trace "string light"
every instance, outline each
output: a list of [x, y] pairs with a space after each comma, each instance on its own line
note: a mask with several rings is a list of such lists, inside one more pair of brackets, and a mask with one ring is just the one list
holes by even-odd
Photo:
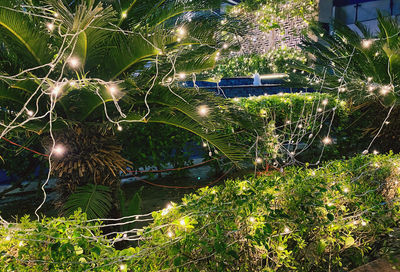
[[56, 86], [52, 89], [51, 93], [52, 95], [57, 96], [58, 96], [61, 90], [61, 86]]
[[255, 161], [257, 164], [261, 164], [263, 161], [263, 159], [259, 157], [258, 158], [257, 157]]
[[379, 153], [377, 150], [373, 150], [373, 154], [376, 155], [380, 154]]
[[208, 115], [209, 111], [209, 109], [206, 105], [202, 105], [200, 106], [199, 106], [197, 110], [200, 116], [204, 117]]
[[255, 222], [255, 218], [254, 217], [250, 217], [249, 220], [252, 224], [253, 223]]
[[380, 92], [383, 96], [384, 95], [388, 94], [391, 90], [391, 86], [387, 85], [386, 86], [382, 86], [380, 90]]
[[349, 188], [347, 187], [346, 186], [343, 190], [344, 193], [348, 193], [349, 192]]
[[62, 156], [65, 152], [66, 151], [64, 146], [63, 146], [59, 144], [57, 145], [53, 148], [53, 153], [57, 156]]
[[181, 219], [180, 221], [180, 225], [182, 226], [186, 226], [184, 225], [186, 224], [184, 219]]
[[373, 41], [374, 40], [368, 39], [367, 40], [363, 40], [362, 43], [362, 47], [364, 48], [368, 48], [372, 45]]
[[117, 128], [118, 131], [122, 131], [123, 130], [122, 126], [118, 125]]
[[34, 115], [34, 112], [31, 110], [27, 110], [27, 115], [31, 117], [32, 116]]
[[186, 78], [186, 74], [182, 72], [180, 73], [178, 74], [180, 75], [178, 75], [181, 80], [184, 80]]
[[74, 69], [78, 67], [80, 64], [80, 62], [78, 58], [76, 57], [71, 57], [68, 59], [68, 63], [70, 67]]
[[54, 23], [50, 23], [50, 22], [46, 24], [46, 26], [50, 32], [54, 30], [55, 26]]
[[125, 11], [123, 13], [122, 11], [122, 15], [121, 13], [122, 18], [127, 18], [127, 12]]
[[173, 232], [169, 231], [167, 234], [168, 237], [172, 238], [174, 236]]
[[366, 226], [368, 224], [364, 221], [362, 221], [361, 224], [362, 226]]
[[223, 49], [228, 49], [229, 45], [228, 47], [228, 44], [224, 43], [226, 44], [223, 44]]
[[116, 94], [118, 90], [117, 86], [115, 85], [109, 85], [107, 88], [110, 93], [112, 94]]
[[121, 264], [120, 266], [120, 270], [126, 270], [126, 268], [127, 268], [125, 264]]
[[322, 102], [322, 105], [326, 106], [328, 103], [329, 102], [328, 99], [324, 99]]
[[23, 241], [20, 241], [18, 244], [18, 246], [22, 247], [24, 245]]
[[291, 230], [287, 227], [284, 228], [284, 233], [288, 234], [290, 231]]
[[185, 28], [181, 27], [179, 29], [178, 27], [177, 33], [178, 31], [178, 35], [182, 36], [186, 35], [186, 32]]
[[332, 139], [330, 137], [326, 137], [321, 141], [326, 145], [331, 144], [332, 143]]
[[12, 240], [11, 239], [11, 237], [10, 236], [6, 236], [5, 240], [8, 241]]

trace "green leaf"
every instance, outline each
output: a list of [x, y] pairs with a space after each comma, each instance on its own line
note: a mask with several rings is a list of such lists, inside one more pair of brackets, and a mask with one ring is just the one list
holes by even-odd
[[329, 213], [328, 212], [327, 217], [330, 221], [333, 221], [335, 218], [333, 214], [331, 213]]
[[82, 187], [78, 187], [74, 193], [70, 195], [65, 204], [64, 209], [66, 215], [72, 215], [76, 210], [80, 209], [87, 214], [88, 219], [102, 218], [107, 216], [111, 208], [111, 204], [112, 200], [111, 195], [111, 189], [105, 186], [90, 184]]
[[346, 238], [345, 241], [345, 247], [349, 247], [353, 245], [355, 242], [354, 238], [350, 236]]

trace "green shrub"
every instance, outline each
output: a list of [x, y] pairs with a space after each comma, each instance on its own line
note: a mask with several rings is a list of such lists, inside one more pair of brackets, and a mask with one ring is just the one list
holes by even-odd
[[[232, 101], [244, 108], [248, 113], [259, 115], [264, 118], [265, 124], [275, 127], [274, 132], [276, 135], [276, 148], [280, 144], [286, 144], [285, 148], [288, 149], [289, 140], [295, 143], [304, 143], [308, 146], [304, 151], [297, 149], [295, 156], [296, 160], [304, 162], [316, 163], [323, 147], [322, 139], [328, 135], [329, 126], [330, 128], [329, 136], [335, 139], [334, 144], [325, 146], [322, 160], [328, 160], [341, 158], [342, 156], [349, 157], [359, 154], [365, 149], [369, 142], [370, 138], [363, 135], [362, 128], [352, 126], [352, 123], [360, 117], [361, 113], [351, 111], [348, 103], [331, 95], [322, 93], [314, 92], [316, 93], [298, 93], [264, 96], [245, 98], [237, 98]], [[334, 107], [336, 115], [332, 116]], [[297, 144], [289, 146], [293, 149]], [[264, 154], [267, 158], [269, 153]], [[281, 158], [285, 158], [281, 153]]]
[[[399, 187], [398, 183], [400, 156], [357, 157], [348, 161], [333, 161], [318, 169], [287, 168], [284, 173], [275, 172], [262, 177], [243, 180], [227, 181], [224, 187], [205, 188], [183, 199], [183, 205], [170, 208], [153, 214], [155, 223], [144, 229], [144, 243], [139, 250], [151, 250], [151, 254], [142, 260], [133, 271], [156, 271], [164, 269], [174, 271], [326, 271], [334, 271], [349, 269], [362, 264], [375, 257], [377, 246], [384, 240], [393, 240], [387, 236], [393, 234], [393, 227], [398, 226], [400, 218]], [[394, 190], [397, 194], [388, 196], [387, 192]]]
[[304, 54], [299, 50], [288, 48], [279, 48], [270, 51], [269, 53], [263, 55], [253, 54], [243, 55], [224, 58], [219, 61], [214, 69], [202, 73], [200, 77], [219, 78], [246, 76], [251, 76], [258, 71], [259, 74], [278, 73], [283, 73], [291, 71], [294, 69], [289, 67], [298, 62], [304, 63], [306, 59]]
[[[45, 218], [40, 221], [31, 221], [28, 216], [22, 217], [19, 223], [9, 224], [3, 224], [0, 230], [1, 239], [0, 242], [0, 249], [1, 253], [0, 262], [1, 271], [78, 271], [90, 270], [95, 267], [100, 267], [111, 262], [118, 252], [102, 237], [98, 237], [101, 233], [98, 222], [86, 223], [86, 216], [77, 211], [74, 215], [68, 218]], [[118, 271], [117, 266], [108, 266], [106, 271]], [[100, 269], [96, 271], [104, 271]]]
[[[40, 221], [31, 221], [25, 216], [20, 223], [10, 224], [3, 222], [0, 231], [0, 267], [5, 271], [158, 271], [294, 271], [341, 271], [353, 268], [384, 254], [400, 252], [400, 238], [398, 227], [400, 220], [399, 184], [400, 172], [400, 156], [390, 156], [360, 156], [347, 161], [332, 161], [317, 169], [290, 167], [283, 172], [271, 172], [267, 175], [240, 180], [228, 180], [224, 186], [203, 189], [182, 199], [182, 205], [173, 204], [164, 210], [153, 213], [154, 223], [140, 230], [141, 240], [139, 246], [117, 251], [113, 246], [113, 241], [101, 236], [98, 223], [86, 221], [86, 217], [78, 212], [70, 218], [47, 218]], [[135, 237], [135, 231], [129, 235]]]

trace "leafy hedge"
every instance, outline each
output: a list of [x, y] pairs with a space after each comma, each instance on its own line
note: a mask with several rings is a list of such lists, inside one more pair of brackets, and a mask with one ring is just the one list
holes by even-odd
[[182, 199], [182, 205], [173, 205], [161, 211], [153, 213], [154, 223], [138, 232], [142, 235], [140, 246], [117, 251], [102, 237], [97, 229], [84, 222], [84, 216], [78, 213], [67, 222], [64, 218], [44, 219], [41, 223], [23, 218], [20, 224], [4, 225], [0, 230], [1, 238], [0, 247], [0, 265], [7, 271], [84, 271], [88, 269], [95, 271], [192, 271], [329, 271], [349, 270], [384, 254], [395, 254], [400, 252], [399, 243], [400, 204], [399, 200], [400, 156], [391, 154], [384, 156], [360, 156], [347, 161], [331, 161], [318, 169], [288, 168], [283, 172], [271, 172], [267, 175], [240, 180], [228, 180], [224, 186], [203, 189]]
[[[305, 151], [297, 150], [295, 158], [302, 162], [306, 162], [315, 163], [323, 147], [322, 140], [328, 133], [329, 127], [331, 127], [329, 134], [330, 137], [334, 138], [334, 144], [325, 146], [322, 160], [328, 160], [341, 158], [342, 156], [351, 157], [362, 152], [369, 145], [370, 138], [362, 133], [363, 128], [351, 125], [363, 115], [359, 111], [351, 111], [349, 103], [332, 96], [328, 94], [315, 92], [316, 93], [296, 93], [235, 99], [234, 101], [248, 112], [262, 116], [267, 124], [274, 126], [274, 132], [278, 138], [277, 143], [288, 143], [289, 140], [295, 142], [304, 143], [309, 146]], [[337, 108], [333, 117], [333, 108]], [[298, 126], [302, 126], [301, 130]]]
[[[162, 245], [169, 242], [168, 232], [172, 232], [174, 243], [152, 254], [141, 262], [139, 271], [148, 271], [180, 266], [182, 271], [318, 271], [328, 271], [328, 266], [333, 271], [355, 267], [372, 259], [382, 247], [382, 240], [393, 240], [393, 228], [400, 224], [399, 179], [400, 156], [381, 156], [357, 157], [348, 161], [333, 161], [318, 169], [287, 168], [284, 173], [275, 172], [259, 178], [251, 178], [244, 180], [227, 181], [225, 186], [204, 189], [183, 199], [183, 205], [172, 209], [165, 216], [165, 210], [154, 213], [155, 223], [144, 230], [144, 235], [146, 240], [141, 250]], [[156, 231], [153, 229], [165, 225], [169, 226]]]
[[201, 77], [222, 78], [227, 77], [250, 76], [257, 72], [260, 74], [277, 73], [283, 73], [291, 71], [294, 69], [289, 67], [296, 63], [304, 63], [306, 59], [304, 54], [299, 50], [288, 48], [280, 48], [269, 51], [271, 52], [263, 55], [253, 54], [235, 56], [227, 58], [223, 58], [219, 61], [214, 69], [204, 72], [199, 76]]

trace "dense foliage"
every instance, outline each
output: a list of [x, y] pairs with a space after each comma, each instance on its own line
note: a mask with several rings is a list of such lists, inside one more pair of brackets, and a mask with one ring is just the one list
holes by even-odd
[[2, 224], [0, 249], [2, 253], [0, 260], [1, 266], [9, 270], [26, 271], [84, 271], [88, 269], [95, 271], [156, 271], [161, 270], [202, 271], [328, 271], [348, 270], [382, 255], [398, 254], [400, 234], [397, 227], [400, 219], [399, 184], [400, 157], [392, 155], [378, 156], [360, 156], [347, 161], [332, 161], [317, 169], [286, 168], [284, 172], [271, 172], [266, 175], [242, 180], [228, 180], [224, 186], [203, 189], [182, 199], [182, 206], [174, 204], [161, 211], [153, 213], [154, 223], [138, 232], [143, 236], [139, 247], [134, 247], [119, 251], [111, 247], [110, 242], [100, 236], [100, 232], [79, 213], [67, 220], [63, 218], [44, 219], [40, 222], [23, 218], [19, 224]]
[[318, 0], [294, 0], [290, 1], [286, 0], [246, 0], [231, 10], [233, 15], [239, 14], [241, 15], [246, 14], [255, 19], [260, 26], [265, 30], [278, 29], [282, 29], [285, 21], [296, 17], [300, 18], [306, 23], [310, 22], [314, 19], [318, 9]]
[[218, 61], [214, 69], [203, 72], [202, 76], [214, 78], [220, 78], [244, 76], [251, 76], [256, 73], [263, 74], [292, 72], [292, 67], [294, 62], [305, 62], [305, 55], [298, 50], [290, 48], [279, 48], [271, 51], [264, 55], [250, 54], [252, 55], [242, 55], [224, 58]]
[[[332, 95], [316, 92], [314, 93], [304, 93], [286, 94], [233, 99], [233, 101], [252, 114], [258, 115], [264, 119], [264, 126], [268, 128], [269, 134], [262, 134], [265, 139], [277, 149], [280, 163], [283, 159], [286, 163], [303, 162], [315, 163], [319, 160], [337, 159], [343, 156], [352, 156], [356, 154], [360, 154], [368, 144], [371, 139], [370, 137], [362, 134], [362, 127], [352, 126], [354, 122], [360, 119], [360, 113], [350, 111], [350, 105], [343, 100], [339, 100]], [[319, 158], [323, 147], [322, 141], [327, 135], [330, 127], [330, 135], [334, 140], [333, 144], [325, 146], [323, 156]], [[271, 162], [271, 150], [266, 151], [260, 146], [259, 155]], [[294, 157], [288, 153], [295, 150]], [[274, 141], [273, 137], [278, 137]]]
[[380, 14], [378, 18], [378, 32], [374, 34], [361, 24], [357, 24], [358, 29], [354, 30], [337, 22], [333, 25], [335, 30], [332, 34], [320, 26], [314, 25], [311, 29], [313, 34], [305, 38], [303, 48], [305, 52], [309, 53], [309, 59], [307, 65], [299, 65], [301, 69], [312, 75], [308, 78], [300, 75], [292, 74], [292, 81], [301, 86], [311, 86], [335, 94], [342, 99], [346, 99], [352, 104], [354, 109], [359, 109], [363, 120], [353, 125], [364, 129], [364, 133], [379, 136], [375, 141], [382, 152], [392, 149], [396, 152], [400, 152], [399, 137], [399, 125], [398, 120], [400, 98], [399, 94], [400, 40], [399, 36], [400, 26], [397, 20]]

